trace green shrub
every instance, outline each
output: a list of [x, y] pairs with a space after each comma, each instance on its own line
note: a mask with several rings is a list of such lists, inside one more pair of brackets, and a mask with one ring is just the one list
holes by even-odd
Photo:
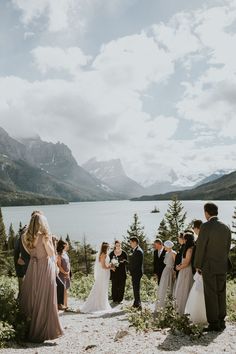
[[232, 280], [227, 282], [227, 312], [229, 321], [236, 322], [236, 279]]
[[[27, 328], [27, 322], [24, 315], [20, 311], [18, 302], [16, 298], [16, 294], [18, 293], [18, 290], [16, 278], [12, 278], [4, 276], [0, 276], [0, 322], [4, 323], [4, 327], [7, 328], [7, 335], [11, 332], [11, 339], [19, 340], [24, 339], [26, 334]], [[9, 333], [10, 329], [14, 331], [14, 337], [12, 331]], [[6, 342], [5, 334], [3, 342]]]
[[3, 348], [6, 343], [6, 342], [10, 341], [10, 340], [15, 338], [15, 331], [13, 327], [6, 322], [0, 321], [0, 348]]
[[80, 273], [76, 273], [74, 277], [73, 275], [72, 282], [70, 289], [70, 295], [73, 297], [80, 298], [78, 299], [84, 300], [87, 298], [92, 288], [94, 281], [94, 276], [92, 275], [91, 274], [86, 276]]
[[131, 307], [127, 307], [126, 310], [128, 314], [128, 319], [132, 326], [134, 326], [137, 331], [146, 331], [151, 330], [155, 331], [160, 330], [165, 328], [169, 328], [173, 334], [180, 334], [180, 333], [188, 335], [192, 338], [197, 338], [201, 336], [202, 332], [202, 326], [198, 325], [192, 323], [187, 315], [179, 315], [174, 308], [174, 304], [170, 299], [165, 308], [160, 309], [159, 311], [153, 314], [151, 310], [147, 308], [140, 310], [135, 309]]

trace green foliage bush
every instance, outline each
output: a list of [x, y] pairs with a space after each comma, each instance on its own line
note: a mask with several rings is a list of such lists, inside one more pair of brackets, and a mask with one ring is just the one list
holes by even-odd
[[80, 298], [78, 299], [84, 300], [87, 298], [92, 288], [94, 281], [94, 277], [92, 274], [88, 275], [87, 276], [82, 273], [77, 273], [73, 276], [70, 289], [70, 295], [73, 297]]
[[228, 320], [234, 322], [236, 322], [236, 279], [235, 279], [227, 282], [227, 308]]
[[1, 333], [0, 338], [4, 337], [0, 342], [0, 347], [8, 339], [13, 339], [18, 341], [24, 339], [27, 331], [27, 322], [24, 315], [21, 313], [18, 302], [16, 296], [18, 291], [17, 282], [16, 278], [12, 278], [4, 276], [0, 276], [0, 320], [2, 324], [2, 328], [4, 328], [3, 333]]
[[13, 327], [6, 322], [0, 321], [0, 348], [3, 348], [6, 343], [12, 339], [14, 339], [15, 335], [15, 331]]
[[128, 315], [128, 319], [132, 326], [134, 326], [137, 331], [146, 331], [151, 330], [155, 331], [160, 330], [165, 328], [169, 328], [173, 334], [184, 334], [188, 335], [192, 338], [197, 338], [201, 336], [202, 332], [202, 327], [198, 325], [192, 323], [187, 315], [179, 315], [176, 311], [173, 303], [170, 299], [165, 308], [161, 309], [153, 315], [152, 311], [148, 308], [144, 308], [143, 310], [136, 311], [138, 310], [131, 307], [126, 308]]

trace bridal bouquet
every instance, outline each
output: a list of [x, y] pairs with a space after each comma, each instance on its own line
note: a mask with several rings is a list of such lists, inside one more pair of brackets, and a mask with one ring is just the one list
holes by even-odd
[[112, 266], [117, 267], [119, 266], [119, 260], [115, 257], [113, 257], [111, 261]]

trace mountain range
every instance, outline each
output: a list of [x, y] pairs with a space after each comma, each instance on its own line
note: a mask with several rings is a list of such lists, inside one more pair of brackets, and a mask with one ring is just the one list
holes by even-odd
[[[183, 199], [230, 199], [234, 189], [227, 183], [227, 188], [224, 192], [224, 185], [219, 186], [221, 179], [231, 175], [224, 175], [230, 171], [217, 171], [208, 177], [202, 174], [195, 176], [178, 176], [173, 169], [168, 172], [165, 179], [151, 182], [148, 186], [143, 186], [127, 176], [120, 160], [98, 161], [95, 157], [89, 160], [80, 167], [69, 148], [63, 143], [44, 142], [39, 136], [26, 139], [17, 139], [10, 137], [8, 133], [0, 127], [0, 205], [27, 205], [66, 203], [73, 201], [84, 201], [111, 200], [137, 198], [141, 200], [169, 199], [173, 192]], [[213, 192], [216, 185], [217, 191]]]
[[132, 179], [127, 176], [125, 172], [121, 163], [120, 159], [114, 159], [107, 161], [99, 161], [98, 162], [96, 158], [92, 158], [81, 166], [86, 169], [89, 173], [100, 180], [112, 190], [118, 194], [122, 194], [128, 196], [140, 196], [145, 192], [145, 188]]
[[[144, 190], [138, 183], [127, 177], [120, 162], [112, 161], [110, 164], [118, 166], [115, 170], [116, 176], [98, 179], [95, 174], [91, 173], [84, 168], [79, 166], [72, 154], [71, 150], [63, 143], [54, 143], [42, 141], [40, 137], [36, 137], [27, 139], [13, 139], [4, 129], [0, 128], [0, 205], [5, 205], [46, 204], [67, 203], [73, 201], [84, 201], [107, 200], [128, 199], [133, 196], [137, 196], [142, 195]], [[91, 161], [87, 165], [88, 170], [91, 165]]]
[[153, 195], [151, 196], [145, 195], [139, 198], [134, 198], [131, 200], [169, 200], [175, 195], [178, 199], [183, 200], [234, 200], [236, 197], [236, 171], [227, 174], [222, 176], [218, 178], [215, 178], [215, 175], [212, 175], [212, 180], [208, 182], [191, 189], [180, 191], [173, 191], [168, 193], [162, 194]]

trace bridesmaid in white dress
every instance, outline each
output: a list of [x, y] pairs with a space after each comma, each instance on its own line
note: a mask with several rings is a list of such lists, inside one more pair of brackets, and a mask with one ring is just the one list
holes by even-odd
[[202, 324], [207, 324], [206, 310], [205, 305], [204, 291], [203, 284], [202, 275], [200, 275], [197, 271], [194, 276], [194, 283], [190, 292], [186, 305], [185, 310], [185, 314], [189, 314], [190, 319], [193, 323]]
[[172, 241], [169, 240], [164, 242], [164, 245], [166, 252], [164, 260], [165, 265], [166, 265], [163, 271], [160, 282], [157, 292], [157, 301], [155, 307], [155, 313], [158, 309], [159, 308], [163, 308], [165, 305], [165, 301], [168, 294], [172, 294], [174, 281], [174, 266], [176, 254], [176, 252], [172, 250], [172, 249], [174, 245]]
[[96, 257], [94, 272], [95, 281], [91, 291], [86, 301], [80, 310], [83, 313], [89, 313], [105, 311], [111, 311], [112, 309], [109, 303], [108, 298], [108, 292], [110, 275], [110, 271], [112, 267], [110, 263], [109, 264], [110, 259], [108, 254], [109, 244], [103, 241], [101, 248]]

